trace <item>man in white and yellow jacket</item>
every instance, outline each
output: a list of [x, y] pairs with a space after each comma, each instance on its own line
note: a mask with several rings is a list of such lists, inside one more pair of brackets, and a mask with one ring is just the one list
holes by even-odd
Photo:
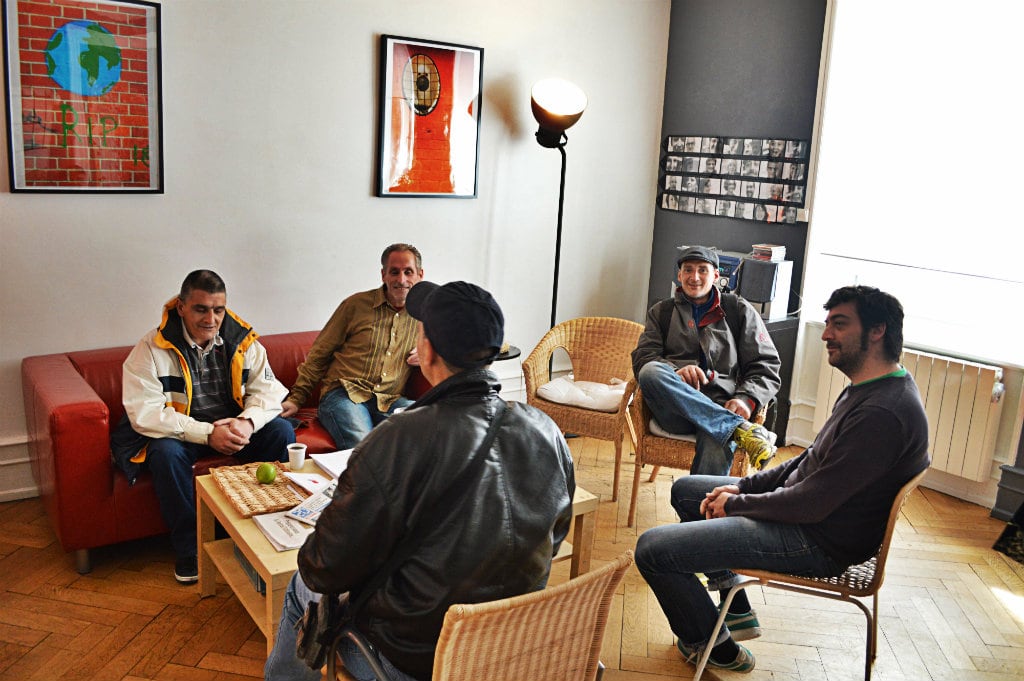
[[286, 460], [286, 447], [295, 440], [292, 426], [278, 415], [287, 390], [274, 376], [265, 351], [252, 328], [226, 307], [226, 288], [222, 279], [210, 270], [197, 270], [185, 277], [180, 294], [165, 305], [160, 326], [145, 336], [130, 353], [123, 366], [123, 401], [126, 413], [112, 437], [112, 450], [115, 461], [133, 484], [142, 465], [149, 467], [165, 524], [169, 526], [176, 555], [175, 578], [182, 583], [196, 582], [198, 574], [194, 488], [192, 468], [197, 459], [215, 453], [234, 456], [241, 463], [265, 460]]

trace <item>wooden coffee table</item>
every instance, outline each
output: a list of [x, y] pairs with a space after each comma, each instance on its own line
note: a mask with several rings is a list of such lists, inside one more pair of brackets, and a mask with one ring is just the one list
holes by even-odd
[[[199, 575], [198, 586], [202, 597], [215, 595], [217, 573], [222, 576], [266, 638], [268, 655], [272, 649], [281, 616], [285, 591], [290, 578], [297, 568], [297, 550], [277, 551], [251, 519], [241, 517], [221, 491], [211, 475], [196, 477]], [[554, 561], [570, 559], [570, 576], [574, 577], [589, 570], [596, 523], [598, 497], [577, 486], [573, 501], [574, 530], [572, 544], [564, 541]], [[265, 595], [259, 592], [235, 555], [236, 547], [265, 583]], [[219, 540], [215, 539], [215, 521], [219, 521], [230, 537]], [[308, 458], [303, 473], [319, 473], [320, 469]]]

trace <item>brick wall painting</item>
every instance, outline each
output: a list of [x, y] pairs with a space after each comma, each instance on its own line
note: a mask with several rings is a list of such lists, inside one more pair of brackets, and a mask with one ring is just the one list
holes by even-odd
[[443, 196], [472, 197], [476, 195], [476, 178], [482, 49], [383, 36], [381, 86], [380, 171], [378, 196]]
[[137, 2], [58, 0], [7, 0], [5, 7], [5, 33], [7, 51], [8, 113], [12, 191], [103, 192], [115, 191], [162, 192], [159, 68], [159, 5]]

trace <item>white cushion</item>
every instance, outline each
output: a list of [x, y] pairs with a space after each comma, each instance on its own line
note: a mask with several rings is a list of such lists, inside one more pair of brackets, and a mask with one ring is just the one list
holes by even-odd
[[657, 421], [653, 418], [650, 419], [649, 426], [650, 434], [666, 438], [694, 442], [696, 442], [695, 434], [677, 434], [671, 433], [663, 429]]
[[613, 413], [617, 411], [625, 391], [626, 383], [618, 379], [612, 379], [611, 385], [587, 381], [574, 381], [568, 377], [560, 377], [540, 387], [537, 392], [538, 396], [549, 401], [590, 410]]

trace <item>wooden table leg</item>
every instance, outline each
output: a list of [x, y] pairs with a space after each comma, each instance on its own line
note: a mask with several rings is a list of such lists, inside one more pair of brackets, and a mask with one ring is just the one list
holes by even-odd
[[570, 561], [570, 578], [574, 578], [581, 574], [588, 572], [590, 567], [590, 562], [596, 527], [596, 509], [576, 516], [574, 520], [573, 549]]
[[284, 600], [286, 588], [272, 589], [271, 583], [266, 585], [267, 592], [265, 600], [266, 610], [265, 614], [267, 629], [270, 633], [267, 636], [267, 653], [269, 657], [275, 642], [280, 620], [284, 607]]
[[197, 513], [196, 517], [197, 529], [197, 553], [199, 573], [198, 585], [201, 597], [216, 595], [216, 576], [217, 572], [212, 559], [205, 549], [205, 544], [214, 541], [215, 537], [216, 520], [213, 511], [208, 505], [202, 493], [197, 493]]

